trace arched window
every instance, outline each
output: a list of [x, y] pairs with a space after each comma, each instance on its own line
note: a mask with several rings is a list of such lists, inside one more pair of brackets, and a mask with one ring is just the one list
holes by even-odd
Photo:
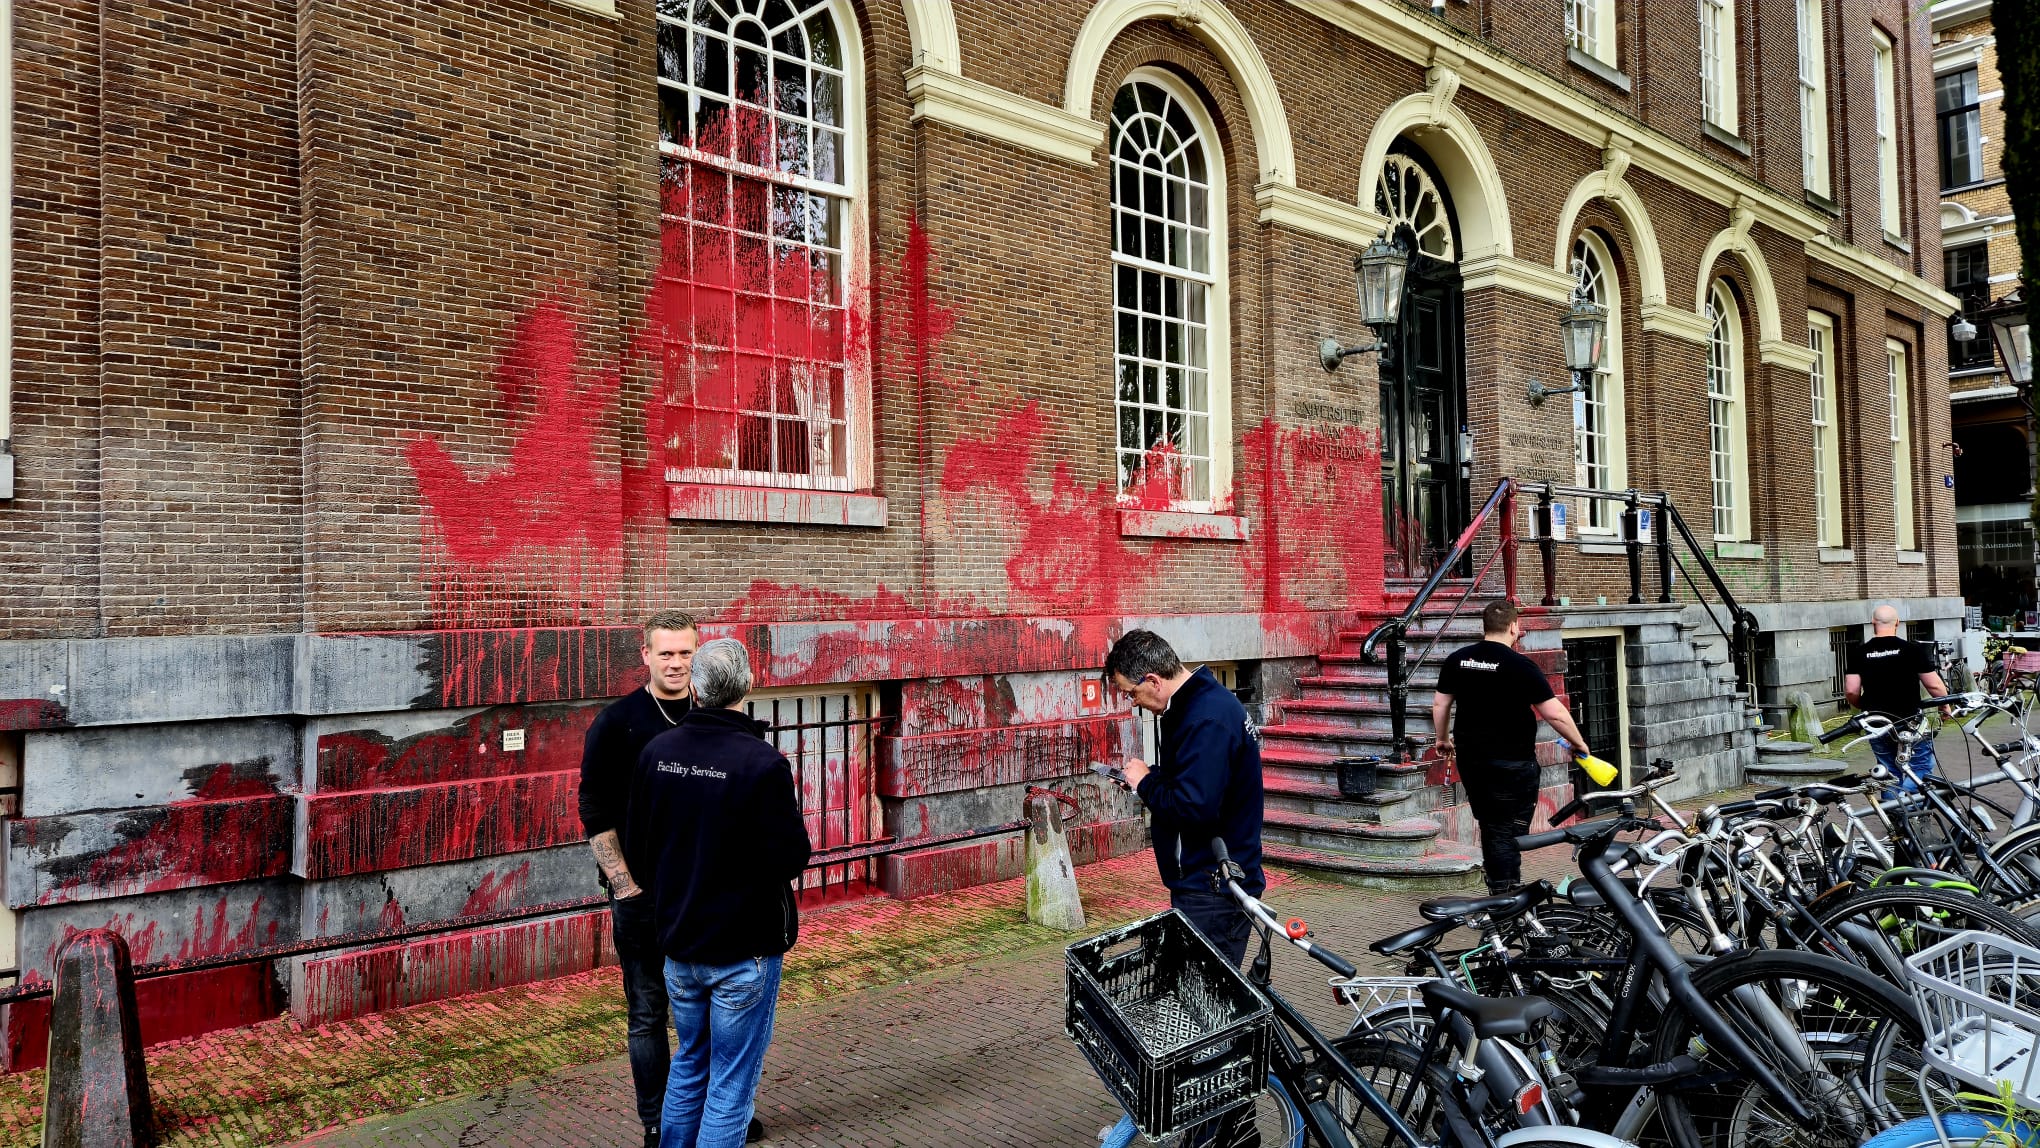
[[1744, 541], [1750, 537], [1750, 523], [1742, 319], [1736, 297], [1724, 281], [1716, 280], [1709, 291], [1708, 315], [1710, 326], [1707, 378], [1709, 407], [1710, 458], [1714, 534], [1717, 541]]
[[861, 262], [863, 239], [855, 215], [861, 150], [855, 25], [833, 0], [658, 0], [656, 22], [661, 137], [663, 254], [655, 319], [663, 325], [669, 476], [676, 480], [848, 489], [869, 486], [869, 381], [846, 344], [846, 288], [852, 265]]
[[[1624, 387], [1622, 351], [1622, 304], [1619, 279], [1608, 247], [1596, 233], [1587, 230], [1576, 241], [1572, 260], [1592, 301], [1607, 309], [1607, 331], [1599, 367], [1580, 380], [1586, 389], [1573, 395], [1576, 447], [1576, 481], [1579, 485], [1607, 490], [1619, 490], [1627, 487]], [[1621, 508], [1617, 503], [1597, 499], [1589, 500], [1581, 528], [1583, 532], [1614, 532], [1618, 527]]]
[[1227, 497], [1230, 475], [1229, 399], [1226, 378], [1224, 184], [1215, 131], [1201, 105], [1176, 77], [1156, 69], [1141, 69], [1116, 94], [1111, 118], [1117, 465], [1121, 495], [1149, 498], [1161, 494], [1181, 509], [1208, 509]]

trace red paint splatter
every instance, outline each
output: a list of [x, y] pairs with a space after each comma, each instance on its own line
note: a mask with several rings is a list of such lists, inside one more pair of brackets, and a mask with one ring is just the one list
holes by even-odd
[[514, 868], [501, 872], [493, 871], [487, 874], [465, 901], [458, 916], [466, 916], [494, 912], [523, 896], [529, 884], [531, 862], [525, 861]]

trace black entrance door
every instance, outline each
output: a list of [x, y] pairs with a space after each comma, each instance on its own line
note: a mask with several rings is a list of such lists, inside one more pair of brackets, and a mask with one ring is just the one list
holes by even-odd
[[1462, 436], [1465, 420], [1461, 291], [1455, 266], [1419, 256], [1411, 260], [1400, 322], [1394, 330], [1394, 354], [1382, 356], [1380, 375], [1382, 428], [1383, 505], [1389, 576], [1424, 577], [1443, 559], [1465, 524], [1468, 511]]

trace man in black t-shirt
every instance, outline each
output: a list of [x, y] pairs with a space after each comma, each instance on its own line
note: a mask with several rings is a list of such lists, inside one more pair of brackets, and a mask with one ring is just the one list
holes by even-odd
[[694, 617], [679, 611], [661, 611], [644, 622], [641, 654], [650, 674], [648, 684], [608, 705], [592, 724], [585, 738], [578, 805], [581, 819], [600, 872], [600, 881], [611, 894], [612, 930], [622, 972], [627, 1006], [627, 1045], [646, 1148], [657, 1144], [671, 1058], [663, 953], [659, 947], [649, 873], [633, 874], [626, 861], [621, 834], [628, 824], [628, 798], [643, 748], [657, 735], [677, 726], [692, 708], [691, 665], [700, 638]]
[[[1949, 693], [1938, 673], [1938, 663], [1932, 647], [1898, 637], [1899, 611], [1886, 603], [1874, 608], [1872, 622], [1874, 635], [1850, 658], [1844, 683], [1845, 700], [1865, 711], [1902, 719], [1918, 713], [1921, 708], [1920, 688], [1924, 685], [1929, 694], [1938, 698]], [[1916, 742], [1908, 765], [1922, 777], [1937, 767], [1932, 739]], [[1896, 772], [1896, 739], [1888, 735], [1870, 741], [1877, 762], [1888, 771]], [[1909, 778], [1905, 787], [1913, 787]]]
[[1539, 792], [1540, 769], [1534, 754], [1538, 717], [1544, 718], [1581, 756], [1590, 752], [1563, 702], [1556, 698], [1541, 668], [1514, 649], [1523, 632], [1517, 607], [1500, 599], [1483, 610], [1484, 640], [1450, 654], [1442, 664], [1431, 710], [1440, 756], [1455, 756], [1469, 804], [1479, 824], [1486, 882], [1491, 893], [1512, 892], [1521, 881], [1520, 853], [1514, 839], [1529, 832]]

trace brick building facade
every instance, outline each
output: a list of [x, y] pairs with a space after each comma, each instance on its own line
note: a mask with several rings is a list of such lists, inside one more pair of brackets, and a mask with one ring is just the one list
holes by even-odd
[[[1088, 688], [1115, 633], [1149, 623], [1262, 705], [1269, 738], [1271, 855], [1372, 878], [1463, 873], [1459, 808], [1424, 765], [1363, 811], [1341, 803], [1328, 760], [1382, 741], [1376, 680], [1341, 637], [1400, 600], [1501, 476], [1668, 491], [1767, 635], [1764, 688], [1784, 693], [1832, 678], [1831, 636], [1888, 597], [1934, 628], [1958, 617], [1942, 324], [1956, 303], [1939, 289], [1928, 27], [1899, 0], [1708, 0], [1448, 0], [1053, 0], [1029, 6], [830, 0], [513, 0], [481, 7], [48, 0], [12, 14], [11, 500], [0, 503], [0, 757], [21, 781], [5, 844], [8, 921], [21, 974], [44, 976], [67, 929], [114, 924], [148, 963], [570, 900], [596, 891], [572, 805], [579, 736], [601, 702], [637, 684], [635, 619], [653, 605], [686, 605], [755, 651], [763, 706], [800, 762], [818, 845], [946, 837], [1015, 819], [1030, 781], [1077, 795], [1080, 860], [1141, 847], [1139, 809], [1082, 778], [1086, 762], [1140, 747], [1125, 704]], [[1688, 600], [1633, 608], [1612, 534], [1569, 548], [1533, 647], [1568, 684], [1590, 647], [1626, 757], [1674, 755], [1714, 779], [1749, 764], [1755, 735]], [[600, 910], [145, 984], [152, 1039], [289, 1010], [312, 1022], [602, 960]], [[1352, 255], [1385, 231], [1417, 252], [1395, 354], [1321, 367], [1319, 338], [1356, 339]], [[1021, 842], [1010, 832], [909, 851], [838, 872], [901, 897], [1016, 873]], [[1575, 258], [1591, 261], [1616, 331], [1588, 396], [1530, 406], [1527, 382], [1558, 384]], [[35, 1009], [17, 1005], [8, 1027], [14, 1064], [35, 1059]], [[1809, 371], [1823, 379], [1831, 438], [1817, 438]]]
[[[1933, 10], [1937, 162], [1946, 288], [1961, 299], [1965, 314], [1974, 317], [2017, 287], [2019, 254], [2001, 162], [2005, 137], [2003, 95], [1988, 4], [1943, 0]], [[1997, 359], [1986, 317], [1972, 342], [1949, 341], [1950, 393], [1954, 439], [1964, 450], [1955, 465], [1959, 563], [1965, 600], [1981, 609], [1993, 629], [2025, 625], [2036, 606], [2031, 508], [2033, 492], [2030, 420]]]

